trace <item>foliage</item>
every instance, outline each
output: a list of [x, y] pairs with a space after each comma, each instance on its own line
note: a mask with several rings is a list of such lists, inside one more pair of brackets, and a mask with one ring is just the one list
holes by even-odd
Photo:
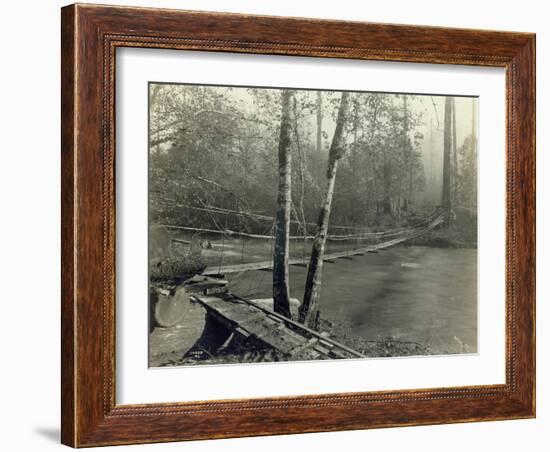
[[[278, 137], [280, 124], [280, 91], [276, 89], [231, 88], [210, 86], [150, 84], [150, 203], [152, 223], [186, 225], [264, 234], [270, 231], [271, 223], [246, 215], [232, 215], [208, 211], [209, 206], [241, 212], [273, 215], [276, 210]], [[399, 214], [402, 205], [414, 201], [415, 194], [423, 190], [425, 180], [420, 152], [423, 138], [420, 132], [421, 120], [419, 114], [405, 108], [404, 96], [381, 93], [351, 93], [351, 108], [344, 130], [344, 155], [340, 162], [330, 224], [361, 227], [378, 221], [385, 203], [392, 206], [385, 211], [394, 217]], [[322, 115], [323, 119], [322, 148], [319, 153], [315, 144], [317, 108], [316, 91], [295, 90], [295, 101], [293, 106], [292, 175], [293, 220], [293, 234], [303, 233], [303, 223], [315, 221], [324, 192], [328, 154], [328, 141], [332, 135], [341, 94], [336, 92], [323, 92]], [[188, 207], [207, 207], [204, 211]]]

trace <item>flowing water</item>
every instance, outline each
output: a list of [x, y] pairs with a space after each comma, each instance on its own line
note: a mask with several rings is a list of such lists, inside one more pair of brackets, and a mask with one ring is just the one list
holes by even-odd
[[[324, 263], [323, 270], [320, 309], [323, 317], [347, 325], [351, 333], [369, 340], [392, 337], [399, 340], [415, 342], [429, 346], [432, 354], [477, 352], [477, 249], [449, 249], [414, 246], [399, 246], [375, 253], [355, 257], [351, 260], [340, 259], [333, 263]], [[255, 298], [272, 297], [272, 273], [264, 271], [249, 271], [238, 274], [227, 274], [231, 290], [239, 295]], [[300, 267], [290, 267], [291, 297], [301, 299], [304, 292], [304, 285], [307, 269]]]

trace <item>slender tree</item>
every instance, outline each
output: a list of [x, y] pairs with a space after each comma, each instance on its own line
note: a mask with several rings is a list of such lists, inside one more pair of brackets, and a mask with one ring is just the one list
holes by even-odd
[[442, 205], [449, 215], [451, 208], [451, 134], [452, 127], [451, 123], [452, 109], [452, 97], [445, 97], [444, 124], [443, 168]]
[[323, 110], [323, 100], [321, 91], [317, 91], [317, 129], [316, 133], [317, 133], [316, 137], [317, 141], [317, 154], [319, 155], [322, 149], [322, 131], [323, 113], [322, 108]]
[[[392, 178], [393, 174], [392, 169], [392, 152], [393, 144], [390, 139], [389, 126], [393, 121], [386, 121], [386, 125], [384, 125], [384, 116], [391, 117], [391, 101], [389, 96], [381, 94], [373, 99], [371, 107], [372, 113], [370, 143], [373, 148], [373, 160], [381, 160], [382, 200], [382, 213], [386, 215], [392, 215], [392, 203], [391, 194]], [[376, 158], [376, 153], [382, 153], [382, 159]], [[377, 168], [378, 172], [381, 169]]]
[[318, 225], [316, 236], [313, 242], [311, 255], [306, 282], [304, 298], [300, 308], [299, 321], [312, 327], [316, 326], [318, 306], [320, 296], [323, 258], [333, 195], [336, 175], [339, 161], [343, 156], [345, 152], [345, 146], [343, 137], [344, 127], [350, 104], [349, 93], [343, 92], [341, 99], [335, 129], [329, 152], [329, 159], [327, 171], [327, 186], [325, 198], [319, 212]]
[[403, 97], [403, 107], [404, 111], [403, 116], [403, 148], [404, 160], [408, 173], [408, 192], [406, 197], [405, 195], [404, 210], [407, 211], [408, 207], [412, 200], [413, 180], [413, 168], [411, 156], [411, 148], [409, 138], [409, 124], [408, 101], [408, 96], [404, 94]]
[[433, 136], [433, 119], [430, 119], [430, 137], [429, 141], [430, 151], [430, 155], [429, 178], [430, 184], [433, 183], [434, 176], [433, 173], [433, 147], [434, 143]]
[[358, 133], [360, 125], [360, 116], [359, 97], [355, 96], [353, 103], [353, 122], [352, 126], [353, 136], [352, 153], [352, 157], [350, 161], [352, 172], [354, 179], [357, 177], [358, 165]]
[[477, 148], [476, 126], [476, 106], [477, 104], [475, 99], [472, 99], [471, 103], [472, 105], [472, 113], [471, 117], [472, 117], [471, 129], [472, 141], [471, 140], [472, 151], [473, 155], [475, 155]]
[[364, 164], [361, 166], [366, 172], [364, 179], [365, 180], [364, 189], [364, 207], [366, 214], [371, 209], [376, 212], [376, 220], [380, 215], [380, 203], [378, 199], [377, 181], [378, 155], [378, 149], [380, 142], [379, 128], [377, 123], [381, 97], [380, 98], [371, 94], [365, 96], [367, 101], [366, 108], [363, 109], [367, 117], [366, 118], [370, 123], [368, 135], [369, 144], [365, 146], [366, 136], [365, 129], [361, 123], [361, 141], [366, 151], [363, 155], [363, 162], [371, 164], [368, 166]]
[[296, 96], [294, 96], [293, 103], [293, 116], [294, 122], [293, 126], [294, 136], [297, 151], [298, 161], [299, 197], [298, 201], [299, 217], [298, 221], [300, 222], [304, 239], [303, 244], [303, 257], [306, 253], [307, 241], [307, 235], [308, 235], [304, 204], [305, 192], [305, 162], [304, 151], [301, 144], [299, 126], [298, 122], [299, 116], [297, 110], [297, 103]]
[[275, 225], [274, 263], [273, 268], [273, 289], [274, 311], [289, 318], [291, 317], [289, 287], [289, 243], [291, 200], [291, 135], [292, 131], [291, 112], [291, 104], [294, 93], [290, 90], [281, 90], [282, 109], [278, 155], [279, 180], [278, 185], [277, 209]]
[[455, 200], [456, 198], [457, 179], [458, 173], [458, 167], [457, 144], [456, 119], [456, 110], [455, 99], [453, 96], [451, 105], [452, 109], [452, 143], [453, 163], [452, 180], [453, 194]]

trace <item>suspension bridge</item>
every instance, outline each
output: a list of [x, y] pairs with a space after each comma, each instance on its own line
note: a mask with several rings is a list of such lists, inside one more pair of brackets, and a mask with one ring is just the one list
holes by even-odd
[[[348, 239], [361, 239], [372, 238], [377, 239], [379, 243], [359, 247], [352, 249], [331, 253], [325, 254], [323, 258], [324, 262], [334, 263], [338, 259], [345, 259], [371, 252], [375, 252], [404, 242], [420, 236], [440, 225], [445, 219], [444, 213], [439, 212], [430, 217], [427, 221], [413, 227], [399, 230], [400, 231], [390, 231], [383, 233], [367, 233], [348, 236]], [[223, 275], [227, 274], [253, 270], [272, 270], [273, 266], [273, 259], [264, 261], [224, 266], [211, 266], [206, 268], [202, 273], [204, 275]], [[291, 258], [288, 265], [297, 266], [307, 266], [309, 262], [309, 258]]]
[[[358, 358], [363, 357], [360, 353], [334, 340], [327, 335], [311, 329], [295, 321], [273, 312], [269, 305], [231, 293], [226, 286], [225, 275], [256, 270], [271, 271], [273, 267], [273, 258], [256, 262], [233, 263], [223, 266], [223, 255], [225, 247], [222, 246], [217, 265], [213, 263], [205, 268], [201, 274], [182, 284], [189, 296], [183, 302], [196, 304], [193, 311], [177, 308], [176, 297], [168, 297], [170, 309], [174, 308], [176, 312], [194, 312], [195, 318], [185, 318], [189, 328], [194, 324], [193, 334], [181, 333], [181, 341], [175, 341], [178, 355], [186, 357], [192, 356], [196, 358], [213, 356], [232, 341], [251, 342], [266, 348], [275, 350], [290, 360]], [[348, 234], [337, 233], [327, 236], [327, 240], [351, 242], [353, 246], [343, 250], [326, 253], [323, 258], [323, 262], [336, 263], [340, 259], [349, 259], [388, 248], [421, 236], [436, 228], [445, 221], [445, 213], [439, 210], [408, 227], [378, 232], [361, 231]], [[224, 229], [210, 230], [200, 229], [201, 232], [221, 234], [222, 238], [233, 237], [272, 240], [273, 235], [252, 234]], [[289, 265], [307, 267], [309, 263], [309, 257], [294, 257], [289, 260]], [[173, 229], [191, 230], [199, 229], [177, 226]], [[263, 220], [270, 221], [272, 217], [264, 217]], [[197, 330], [196, 323], [202, 325]], [[296, 236], [303, 240], [305, 236]]]

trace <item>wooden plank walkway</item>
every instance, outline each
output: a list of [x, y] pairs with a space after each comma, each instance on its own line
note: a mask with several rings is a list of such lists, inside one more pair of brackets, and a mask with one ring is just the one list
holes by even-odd
[[[337, 259], [348, 258], [359, 255], [363, 255], [368, 252], [373, 252], [391, 247], [420, 236], [441, 224], [444, 220], [444, 213], [440, 213], [426, 225], [417, 228], [404, 231], [402, 235], [390, 240], [375, 244], [355, 249], [332, 253], [324, 255], [323, 262], [333, 262]], [[227, 274], [253, 270], [272, 270], [273, 266], [273, 260], [221, 266], [209, 266], [201, 273], [204, 275], [223, 275]], [[308, 266], [310, 258], [291, 258], [288, 265], [299, 266]]]
[[214, 296], [194, 295], [193, 298], [199, 303], [206, 308], [208, 314], [228, 329], [245, 338], [252, 338], [262, 343], [266, 346], [277, 350], [293, 360], [363, 358], [360, 353], [345, 346], [328, 337], [308, 328], [301, 324], [267, 309], [251, 301], [229, 294], [222, 296]]

